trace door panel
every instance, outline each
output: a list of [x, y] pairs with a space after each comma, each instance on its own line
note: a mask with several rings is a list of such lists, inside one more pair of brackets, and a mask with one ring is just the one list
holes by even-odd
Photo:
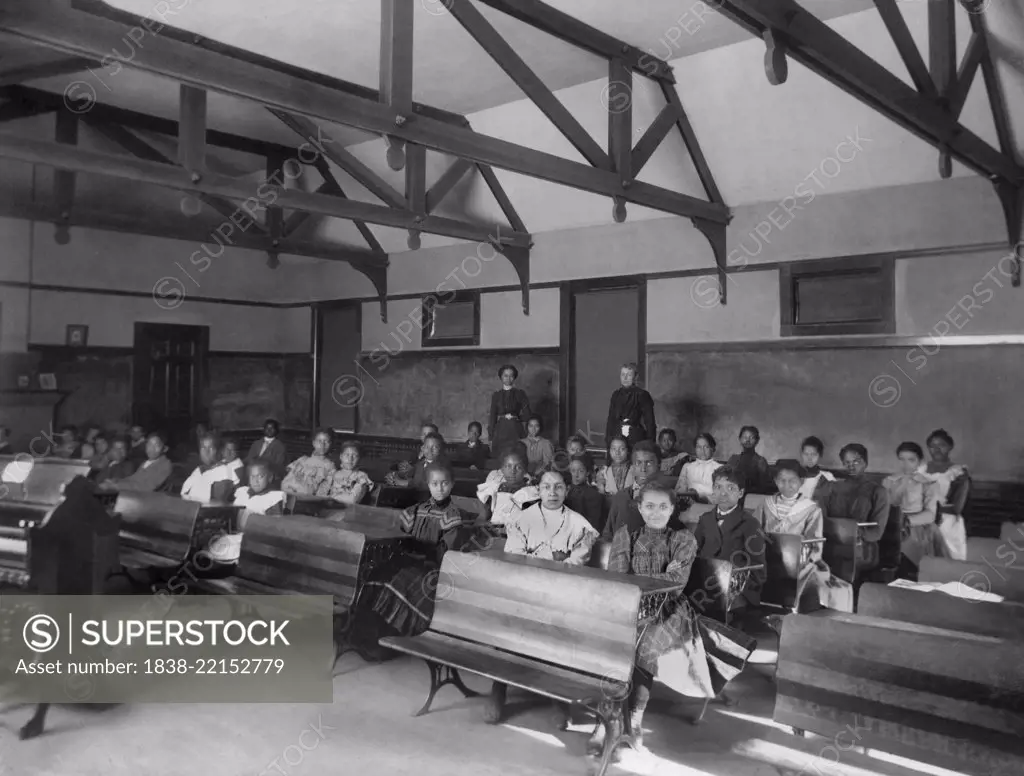
[[133, 379], [133, 421], [148, 430], [161, 430], [171, 435], [170, 445], [187, 439], [193, 423], [206, 420], [206, 409], [202, 405], [205, 380], [208, 327], [165, 324], [135, 323], [135, 353]]

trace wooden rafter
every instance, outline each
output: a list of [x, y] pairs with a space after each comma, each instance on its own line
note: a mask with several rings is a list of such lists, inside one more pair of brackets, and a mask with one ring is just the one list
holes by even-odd
[[676, 123], [688, 151], [694, 164], [703, 187], [710, 201], [716, 203], [724, 205], [724, 201], [702, 149], [677, 92], [675, 88], [663, 83], [661, 88], [667, 102], [674, 107], [676, 114]]
[[489, 189], [497, 201], [511, 228], [516, 231], [527, 231], [526, 227], [493, 170], [490, 166], [478, 164], [477, 167]]
[[[427, 216], [426, 199], [426, 148], [417, 144], [409, 144], [406, 149], [405, 170], [405, 194], [411, 211], [416, 219], [423, 219]], [[419, 230], [414, 228], [409, 233], [407, 243], [410, 250], [418, 250], [421, 244]]]
[[961, 124], [934, 101], [919, 93], [810, 13], [793, 0], [716, 0], [716, 10], [760, 38], [767, 29], [773, 30], [785, 45], [789, 56], [940, 150], [945, 150], [967, 167], [989, 178], [1000, 178], [1019, 186], [1024, 184], [1024, 170], [1006, 150], [998, 151]]
[[413, 34], [414, 4], [403, 0], [381, 0], [381, 17], [380, 64], [379, 73], [381, 102], [393, 108], [405, 116], [410, 116], [412, 112], [413, 72]]
[[609, 158], [591, 136], [527, 64], [469, 0], [447, 0], [446, 5], [450, 13], [555, 126], [590, 165], [601, 168], [609, 168]]
[[[988, 51], [981, 59], [980, 65], [984, 82], [992, 113], [999, 144], [1003, 154], [1012, 157], [1014, 153], [1014, 146], [1006, 103], [1002, 87], [992, 58]], [[973, 34], [984, 40], [986, 50], [990, 50], [983, 15], [978, 13], [971, 13], [969, 17]], [[1016, 180], [1016, 186], [1024, 188], [1024, 180]]]
[[[929, 0], [927, 7], [928, 20], [929, 60], [929, 70], [939, 97], [938, 104], [941, 109], [953, 116], [949, 103], [950, 91], [954, 88], [956, 80], [956, 34], [954, 13], [956, 0]], [[939, 166], [940, 177], [948, 179], [952, 174], [952, 158], [945, 146], [939, 145]]]
[[312, 120], [307, 117], [271, 109], [270, 112], [312, 146], [320, 154], [324, 155], [382, 201], [395, 208], [406, 208], [408, 204], [405, 197], [370, 168], [346, 150]]
[[580, 21], [574, 17], [537, 0], [478, 0], [485, 4], [577, 47], [607, 59], [615, 57], [621, 58], [632, 70], [657, 80], [669, 83], [676, 83], [668, 63], [629, 44]]
[[[326, 159], [321, 156], [316, 159], [315, 166], [325, 181], [318, 191], [324, 193], [348, 199], [346, 194], [334, 176]], [[376, 252], [383, 253], [384, 249], [366, 223], [358, 219], [354, 219], [354, 223], [363, 238], [367, 243], [370, 249]]]
[[[170, 165], [120, 155], [108, 154], [80, 148], [70, 149], [55, 143], [2, 133], [0, 137], [0, 156], [31, 164], [36, 164], [160, 186], [199, 195], [205, 194], [241, 202], [243, 211], [247, 204], [255, 211], [270, 200], [282, 207], [305, 210], [351, 220], [358, 219], [371, 223], [403, 229], [415, 228], [421, 231], [445, 235], [465, 240], [488, 241], [494, 229], [431, 215], [422, 218], [407, 211], [275, 186], [268, 182], [256, 188], [249, 182], [209, 173], [196, 182], [186, 171]], [[501, 234], [501, 243], [526, 246], [530, 244], [531, 236], [516, 231]]]
[[972, 33], [962, 60], [958, 69], [955, 82], [949, 91], [948, 99], [950, 114], [957, 119], [961, 113], [979, 66], [984, 58], [988, 56], [987, 46], [983, 37], [977, 33]]
[[[151, 215], [144, 219], [134, 215], [119, 214], [108, 209], [90, 209], [77, 206], [67, 220], [68, 226], [120, 233], [134, 234], [186, 241], [196, 245], [216, 242], [215, 231], [180, 220], [162, 222]], [[387, 254], [373, 252], [363, 249], [343, 247], [286, 238], [281, 240], [277, 249], [282, 253], [373, 267], [386, 268], [388, 260]], [[21, 199], [17, 201], [0, 200], [0, 217], [55, 223], [59, 219], [60, 211], [54, 203], [30, 202]], [[274, 247], [267, 236], [237, 229], [220, 238], [222, 242], [228, 241], [235, 247], [257, 251], [270, 251]]]
[[[272, 203], [266, 209], [266, 229], [273, 245], [277, 244], [284, 235], [284, 214], [283, 209]], [[266, 162], [266, 170], [265, 181], [283, 181], [285, 174], [284, 170], [288, 159], [284, 156], [279, 154], [267, 155]], [[272, 263], [277, 261], [277, 252], [270, 252], [269, 257]]]
[[[99, 120], [91, 113], [84, 114], [86, 123], [93, 129], [137, 158], [170, 166], [175, 166], [173, 160], [138, 136], [123, 127]], [[238, 208], [225, 198], [207, 194], [200, 194], [197, 198], [229, 220], [238, 215]], [[254, 220], [250, 228], [265, 235], [266, 231], [262, 225]]]
[[[389, 107], [357, 95], [358, 88], [341, 89], [314, 81], [304, 83], [302, 89], [294, 89], [294, 78], [276, 68], [252, 63], [253, 56], [245, 60], [220, 44], [214, 50], [209, 41], [186, 42], [179, 31], [164, 28], [159, 36], [137, 50], [130, 66], [183, 82], [264, 104], [275, 109], [333, 121], [379, 134], [391, 134], [441, 152], [500, 167], [534, 177], [631, 202], [685, 217], [702, 217], [725, 223], [728, 219], [727, 207], [639, 181], [624, 189], [616, 174], [475, 132], [461, 126], [441, 121], [421, 113], [401, 126], [396, 126], [396, 113]], [[124, 35], [125, 23], [68, 9], [68, 4], [59, 0], [35, 0], [31, 5], [0, 6], [0, 30], [71, 53], [95, 56], [110, 49]]]
[[[632, 168], [632, 144], [633, 136], [632, 125], [633, 101], [632, 70], [620, 58], [613, 58], [609, 61], [608, 92], [608, 152], [612, 168], [620, 177], [623, 187], [630, 187], [635, 177]], [[621, 198], [615, 198], [613, 208], [613, 219], [619, 223], [624, 222], [626, 218], [625, 201]]]
[[464, 159], [456, 159], [426, 193], [426, 213], [432, 212], [455, 186], [473, 167], [472, 163]]
[[178, 163], [191, 172], [201, 173], [205, 169], [207, 120], [207, 94], [205, 90], [182, 84], [180, 90], [179, 134], [178, 139]]
[[[150, 115], [97, 102], [92, 104], [88, 112], [90, 116], [100, 119], [108, 123], [176, 138], [179, 134], [179, 126], [177, 121], [155, 117]], [[206, 140], [209, 145], [264, 157], [271, 153], [278, 152], [292, 157], [296, 156], [296, 148], [215, 130], [207, 129]], [[39, 113], [65, 109], [62, 96], [29, 87], [17, 86], [0, 89], [0, 96], [5, 97], [18, 104], [25, 106], [26, 111], [32, 110]]]
[[638, 175], [647, 162], [677, 122], [677, 111], [671, 103], [665, 105], [641, 137], [632, 150], [631, 166], [634, 176]]
[[933, 80], [901, 12], [897, 6], [897, 0], [874, 0], [881, 17], [919, 93], [932, 98], [938, 98], [938, 93]]
[[[56, 170], [53, 178], [54, 192], [54, 200], [57, 206], [59, 218], [56, 222], [55, 240], [60, 244], [67, 244], [70, 240], [68, 226], [74, 207], [76, 176], [73, 171], [63, 170]], [[69, 111], [57, 112], [56, 119], [55, 136], [58, 143], [71, 146], [76, 146], [78, 142], [79, 128], [79, 116]]]
[[26, 118], [55, 111], [56, 107], [29, 102], [13, 97], [0, 105], [0, 123]]
[[52, 58], [52, 52], [47, 52], [49, 58], [45, 61], [20, 64], [7, 68], [0, 68], [0, 86], [6, 86], [41, 79], [71, 74], [99, 65], [94, 60], [78, 57], [72, 57]]

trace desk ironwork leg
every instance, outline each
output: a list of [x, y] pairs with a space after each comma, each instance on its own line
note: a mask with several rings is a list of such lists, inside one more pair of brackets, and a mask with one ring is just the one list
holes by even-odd
[[20, 729], [19, 736], [19, 740], [29, 740], [38, 737], [44, 732], [45, 720], [48, 710], [50, 704], [45, 703], [38, 704], [34, 713], [30, 720]]
[[610, 764], [617, 759], [616, 753], [619, 747], [623, 745], [634, 747], [634, 741], [625, 725], [625, 721], [628, 715], [627, 707], [627, 701], [613, 701], [605, 699], [601, 701], [596, 711], [599, 721], [605, 728], [604, 747], [597, 763], [592, 763], [588, 769], [589, 776], [604, 776]]
[[466, 697], [475, 697], [479, 695], [464, 684], [457, 670], [448, 666], [425, 661], [430, 671], [431, 681], [429, 692], [424, 705], [412, 715], [416, 717], [421, 716], [428, 712], [436, 693], [445, 685], [452, 684]]

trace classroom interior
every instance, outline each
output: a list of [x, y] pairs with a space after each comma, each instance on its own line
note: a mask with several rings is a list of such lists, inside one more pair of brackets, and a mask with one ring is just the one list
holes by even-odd
[[[422, 425], [432, 423], [448, 445], [463, 442], [473, 420], [487, 427], [501, 367], [510, 363], [555, 449], [579, 434], [596, 460], [607, 457], [608, 400], [628, 362], [653, 400], [657, 427], [674, 429], [680, 452], [692, 453], [697, 434], [712, 433], [720, 462], [740, 452], [740, 428], [759, 428], [758, 452], [770, 462], [798, 457], [807, 436], [824, 441], [821, 467], [840, 472], [843, 445], [863, 444], [871, 477], [899, 470], [898, 446], [944, 428], [971, 477], [962, 517], [993, 582], [1006, 573], [1024, 596], [1014, 531], [1024, 505], [1024, 411], [1013, 388], [1024, 369], [1024, 5], [1006, 0], [648, 0], [634, 8], [612, 0], [362, 0], [358, 1], [36, 0], [0, 8], [0, 414], [10, 452], [39, 457], [61, 427], [164, 430], [185, 474], [193, 465], [196, 423], [252, 444], [273, 417], [291, 459], [308, 453], [315, 428], [364, 440], [363, 456], [418, 453]], [[591, 721], [576, 716], [567, 731], [556, 730], [536, 696], [515, 693], [516, 713], [494, 727], [480, 720], [481, 702], [446, 687], [424, 717], [411, 717], [430, 685], [423, 662], [405, 654], [379, 663], [349, 652], [335, 663], [331, 704], [54, 706], [41, 738], [17, 740], [29, 710], [0, 703], [0, 774], [314, 774], [354, 767], [382, 773], [583, 773]], [[843, 749], [833, 734], [795, 736], [776, 705], [797, 680], [776, 679], [779, 634], [768, 627], [730, 690], [736, 705], [712, 704], [700, 725], [689, 723], [702, 703], [655, 688], [643, 751], [628, 751], [608, 774], [1011, 774], [1024, 760], [1004, 739], [1024, 734], [1024, 674], [973, 667], [944, 678], [965, 696], [890, 697], [879, 687], [851, 719], [891, 702], [869, 741]], [[978, 652], [956, 641], [955, 655], [1004, 655], [1012, 642], [979, 621], [1001, 610], [980, 607], [969, 629]], [[938, 719], [938, 732], [915, 741], [900, 725], [915, 715]], [[955, 756], [942, 753], [947, 740], [969, 741]], [[487, 695], [487, 680], [466, 673], [467, 684]]]

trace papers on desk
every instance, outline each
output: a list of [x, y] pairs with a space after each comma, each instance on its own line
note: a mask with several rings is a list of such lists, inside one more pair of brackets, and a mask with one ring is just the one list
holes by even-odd
[[0, 552], [23, 556], [27, 554], [27, 540], [21, 539], [6, 538], [0, 537]]
[[898, 579], [888, 585], [892, 587], [898, 587], [917, 590], [923, 592], [938, 591], [961, 599], [978, 602], [986, 602], [1001, 603], [1005, 601], [1004, 597], [996, 594], [975, 589], [959, 581], [941, 583], [929, 583], [913, 582], [908, 580]]

